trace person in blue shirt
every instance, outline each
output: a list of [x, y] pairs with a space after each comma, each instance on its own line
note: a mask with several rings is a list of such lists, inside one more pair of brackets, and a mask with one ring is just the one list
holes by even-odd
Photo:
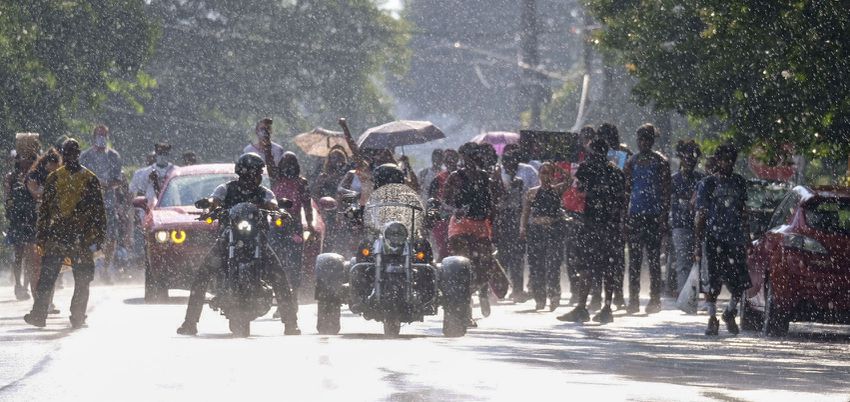
[[667, 158], [660, 153], [652, 150], [657, 134], [656, 128], [651, 124], [647, 123], [638, 128], [636, 133], [639, 152], [629, 159], [624, 168], [624, 174], [626, 178], [626, 193], [629, 199], [629, 203], [626, 230], [629, 250], [629, 301], [626, 312], [630, 314], [639, 312], [640, 275], [644, 249], [647, 257], [650, 276], [650, 300], [645, 308], [646, 314], [655, 313], [661, 310], [660, 298], [662, 287], [660, 259], [661, 240], [668, 232], [668, 221], [671, 187], [670, 167]]
[[700, 182], [697, 189], [696, 203], [694, 260], [699, 261], [703, 254], [702, 247], [704, 240], [706, 262], [709, 284], [706, 294], [706, 300], [708, 304], [709, 321], [705, 334], [710, 336], [718, 334], [719, 322], [716, 316], [716, 301], [723, 284], [731, 294], [730, 301], [722, 317], [730, 334], [737, 334], [739, 329], [735, 321], [737, 306], [744, 291], [751, 287], [746, 261], [747, 248], [749, 244], [748, 219], [746, 206], [747, 196], [747, 180], [732, 170], [737, 158], [737, 151], [733, 145], [723, 144], [715, 150], [716, 172]]
[[692, 253], [694, 246], [694, 217], [693, 202], [698, 183], [704, 178], [705, 174], [695, 169], [702, 154], [699, 145], [692, 140], [678, 142], [675, 149], [680, 162], [680, 170], [672, 176], [672, 193], [670, 219], [674, 252], [674, 265], [677, 282], [677, 291], [681, 292], [689, 275], [692, 264]]

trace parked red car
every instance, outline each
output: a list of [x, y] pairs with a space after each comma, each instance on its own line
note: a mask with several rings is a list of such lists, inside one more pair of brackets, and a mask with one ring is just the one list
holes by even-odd
[[761, 329], [768, 335], [784, 335], [788, 330], [790, 321], [807, 321], [834, 324], [850, 324], [850, 189], [843, 187], [810, 187], [797, 186], [788, 193], [774, 211], [769, 223], [767, 231], [754, 241], [748, 256], [749, 272], [753, 287], [746, 293], [742, 308], [742, 326], [746, 329]]
[[[147, 205], [142, 196], [134, 200], [134, 204], [147, 210], [143, 225], [146, 244], [145, 299], [148, 303], [168, 299], [168, 289], [189, 289], [195, 272], [203, 261], [204, 257], [215, 241], [218, 234], [217, 222], [210, 224], [197, 220], [201, 211], [193, 206], [195, 201], [209, 196], [218, 185], [236, 178], [233, 164], [202, 164], [175, 168], [166, 180], [158, 199], [151, 205]], [[316, 257], [321, 251], [324, 228], [321, 215], [313, 201], [313, 225], [316, 231], [305, 238], [304, 256], [302, 267], [303, 283], [312, 283], [313, 269]], [[264, 178], [264, 185], [268, 185], [268, 178]], [[302, 222], [306, 225], [302, 214]]]

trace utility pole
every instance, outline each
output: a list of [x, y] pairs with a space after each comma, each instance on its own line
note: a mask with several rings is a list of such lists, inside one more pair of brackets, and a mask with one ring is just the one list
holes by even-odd
[[522, 104], [530, 104], [531, 119], [529, 128], [536, 129], [541, 129], [541, 109], [543, 101], [542, 80], [536, 70], [539, 66], [538, 33], [536, 9], [536, 0], [522, 0], [520, 42], [523, 68], [520, 75], [521, 85]]

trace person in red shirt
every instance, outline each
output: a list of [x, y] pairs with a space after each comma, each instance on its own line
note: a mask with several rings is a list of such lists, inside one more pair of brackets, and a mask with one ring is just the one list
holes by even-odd
[[[445, 190], [445, 185], [449, 176], [452, 172], [456, 171], [459, 160], [459, 154], [454, 149], [448, 149], [443, 152], [443, 163], [446, 169], [437, 174], [430, 184], [427, 194], [429, 199], [433, 198], [443, 203], [445, 202], [444, 194]], [[432, 234], [439, 259], [445, 258], [449, 255], [448, 250], [448, 231], [450, 212], [447, 212], [445, 208], [441, 208], [441, 219], [435, 223], [432, 229]]]
[[277, 173], [272, 183], [272, 191], [278, 199], [287, 198], [292, 204], [286, 211], [293, 216], [296, 228], [286, 228], [286, 230], [273, 230], [270, 238], [272, 245], [282, 262], [295, 294], [300, 285], [303, 247], [304, 240], [302, 236], [305, 229], [302, 225], [302, 211], [307, 224], [306, 231], [313, 232], [313, 213], [308, 181], [300, 175], [300, 165], [296, 155], [291, 152], [285, 152], [282, 157], [277, 167]]

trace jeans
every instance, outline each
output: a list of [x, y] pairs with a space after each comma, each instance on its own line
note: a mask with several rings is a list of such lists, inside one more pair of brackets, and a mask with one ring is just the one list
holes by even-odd
[[[71, 316], [77, 318], [84, 318], [88, 304], [90, 283], [94, 276], [94, 263], [91, 252], [87, 250], [67, 254], [72, 260], [74, 283], [74, 291], [70, 305]], [[33, 316], [40, 317], [46, 316], [52, 298], [55, 284], [59, 275], [65, 255], [61, 253], [46, 254], [42, 259], [42, 266], [34, 297], [34, 303], [32, 311]]]
[[629, 300], [636, 303], [639, 299], [641, 266], [643, 261], [643, 254], [645, 249], [650, 275], [650, 299], [654, 301], [660, 300], [662, 285], [662, 280], [660, 260], [661, 242], [663, 235], [660, 231], [662, 218], [658, 215], [634, 215], [628, 217], [629, 235], [628, 243], [629, 247]]
[[673, 262], [677, 280], [677, 291], [681, 292], [685, 285], [693, 264], [694, 236], [694, 231], [690, 228], [674, 228], [672, 231], [673, 253]]
[[547, 225], [535, 225], [531, 224], [528, 231], [528, 259], [530, 275], [530, 285], [533, 297], [538, 302], [543, 302], [547, 298], [560, 300], [561, 293], [560, 278], [563, 255], [562, 239], [563, 233], [562, 226], [557, 224]]

